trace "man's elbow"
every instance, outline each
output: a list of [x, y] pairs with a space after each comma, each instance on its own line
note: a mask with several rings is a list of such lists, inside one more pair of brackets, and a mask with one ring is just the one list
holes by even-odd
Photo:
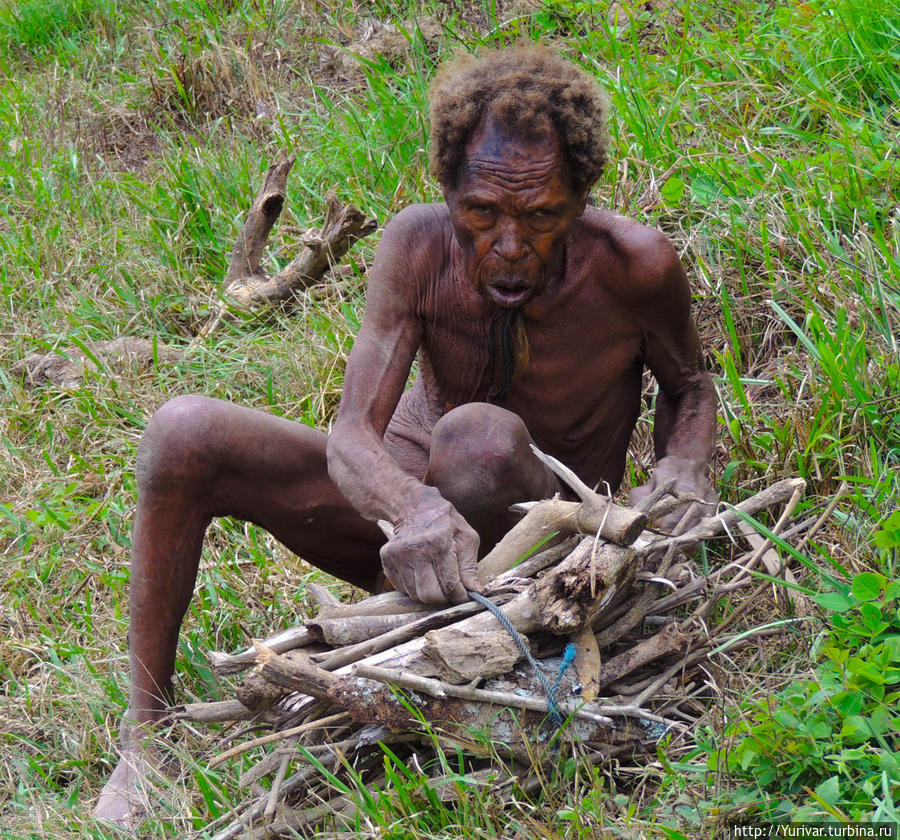
[[339, 488], [348, 474], [350, 466], [353, 462], [352, 453], [352, 435], [347, 423], [338, 419], [328, 437], [326, 445], [326, 464], [329, 477]]

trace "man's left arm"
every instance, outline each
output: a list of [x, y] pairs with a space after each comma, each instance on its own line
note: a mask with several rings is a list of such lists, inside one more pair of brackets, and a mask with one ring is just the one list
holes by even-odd
[[[708, 477], [715, 437], [716, 403], [714, 384], [706, 368], [697, 330], [691, 315], [691, 293], [688, 279], [672, 246], [663, 239], [655, 245], [649, 265], [644, 268], [653, 277], [646, 287], [648, 294], [641, 314], [643, 358], [659, 384], [654, 421], [654, 446], [657, 464], [650, 483], [632, 491], [633, 502], [649, 494], [654, 488], [674, 479], [676, 493], [692, 495], [713, 505], [717, 499]], [[666, 531], [677, 524], [685, 511], [679, 510], [658, 522]], [[686, 526], [691, 525], [709, 512], [711, 507], [696, 505]]]

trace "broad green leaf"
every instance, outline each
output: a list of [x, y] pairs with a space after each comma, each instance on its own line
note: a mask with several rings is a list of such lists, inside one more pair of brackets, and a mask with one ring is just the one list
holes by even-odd
[[747, 770], [755, 763], [758, 756], [757, 752], [751, 749], [746, 749], [742, 751], [740, 761], [741, 769], [745, 771]]
[[691, 180], [691, 193], [694, 200], [701, 205], [708, 205], [714, 201], [720, 194], [721, 190], [709, 176], [700, 173]]
[[882, 575], [871, 572], [862, 572], [855, 577], [852, 583], [851, 588], [852, 594], [861, 601], [869, 601], [878, 598], [887, 580]]
[[685, 184], [683, 180], [675, 175], [666, 180], [660, 189], [660, 194], [666, 204], [673, 205], [677, 205], [681, 200], [684, 194], [685, 188]]
[[862, 711], [863, 699], [861, 694], [857, 691], [843, 691], [838, 694], [835, 694], [831, 701], [842, 717], [849, 717], [852, 715], [857, 715]]
[[853, 715], [846, 719], [841, 730], [841, 736], [850, 740], [858, 743], [866, 740], [872, 736], [872, 731], [867, 719], [859, 715]]
[[870, 725], [874, 733], [878, 735], [882, 735], [889, 731], [891, 727], [891, 722], [894, 716], [891, 710], [883, 705], [879, 705], [872, 713], [870, 717]]
[[838, 776], [832, 776], [817, 786], [815, 789], [817, 796], [828, 805], [835, 806], [840, 798], [840, 785]]
[[846, 595], [838, 592], [825, 592], [813, 596], [813, 601], [823, 608], [831, 612], [840, 613], [845, 612], [853, 606], [855, 602]]

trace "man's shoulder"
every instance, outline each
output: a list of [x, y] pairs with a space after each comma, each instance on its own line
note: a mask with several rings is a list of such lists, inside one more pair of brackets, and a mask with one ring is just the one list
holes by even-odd
[[385, 226], [377, 247], [374, 265], [369, 274], [369, 289], [387, 287], [391, 294], [398, 294], [404, 289], [413, 290], [441, 269], [446, 260], [450, 238], [448, 210], [444, 204], [412, 204], [398, 212]]
[[589, 206], [579, 220], [579, 232], [590, 255], [598, 266], [615, 267], [615, 290], [629, 297], [654, 297], [675, 291], [673, 286], [680, 286], [684, 276], [678, 255], [669, 239], [658, 230], [612, 211]]
[[448, 206], [442, 203], [419, 203], [408, 205], [401, 210], [386, 224], [382, 238], [386, 236], [392, 239], [399, 239], [406, 240], [409, 245], [431, 244], [434, 237], [445, 236], [450, 227]]
[[677, 256], [673, 246], [666, 236], [657, 229], [641, 223], [613, 211], [589, 206], [579, 220], [582, 234], [596, 248], [606, 248], [630, 266], [633, 263], [646, 270], [646, 262], [656, 263], [662, 260]]

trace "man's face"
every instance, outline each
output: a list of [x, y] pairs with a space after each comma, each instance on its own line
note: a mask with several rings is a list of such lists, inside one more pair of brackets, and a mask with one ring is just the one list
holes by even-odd
[[489, 118], [472, 134], [453, 189], [444, 190], [452, 224], [465, 257], [467, 271], [476, 288], [499, 308], [517, 308], [541, 293], [562, 268], [565, 238], [571, 222], [584, 211], [585, 198], [576, 195], [571, 185], [568, 165], [557, 133], [549, 124], [543, 139], [527, 140], [510, 134]]

